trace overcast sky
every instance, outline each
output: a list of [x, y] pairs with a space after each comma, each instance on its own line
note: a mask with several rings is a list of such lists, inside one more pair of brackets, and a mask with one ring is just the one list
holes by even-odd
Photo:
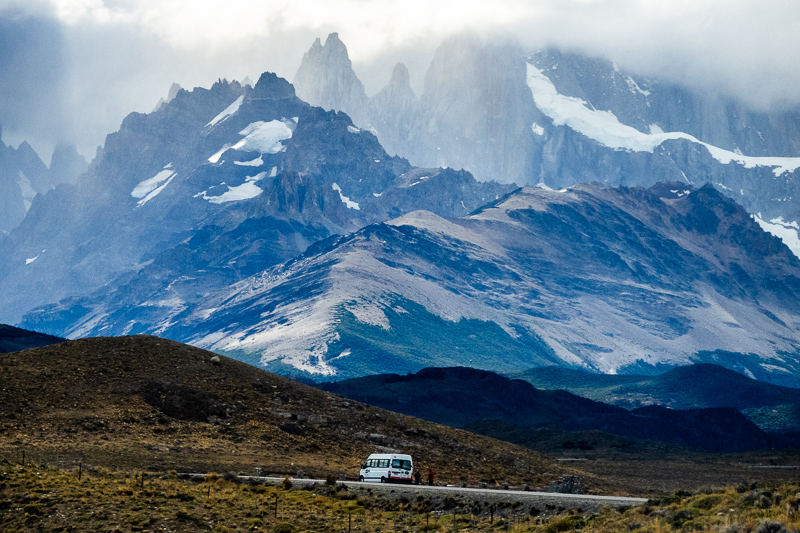
[[468, 30], [488, 39], [515, 39], [532, 50], [549, 45], [605, 56], [632, 71], [680, 81], [691, 86], [737, 97], [757, 106], [776, 109], [800, 104], [800, 0], [492, 0], [488, 2], [411, 0], [0, 0], [0, 124], [4, 125], [3, 142], [15, 146], [27, 139], [48, 163], [53, 144], [59, 141], [75, 142], [88, 160], [129, 111], [150, 112], [174, 80], [185, 88], [210, 85], [218, 78], [255, 80], [266, 69], [292, 80], [302, 56], [316, 38], [337, 30], [369, 95], [377, 92], [388, 79], [395, 62], [402, 61], [409, 67], [415, 89], [419, 94], [426, 69], [436, 47], [445, 37]]

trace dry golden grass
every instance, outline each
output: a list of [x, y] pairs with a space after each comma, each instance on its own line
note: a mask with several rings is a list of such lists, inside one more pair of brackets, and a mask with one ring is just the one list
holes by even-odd
[[[433, 468], [439, 481], [526, 484], [536, 487], [545, 485], [567, 470], [535, 452], [503, 442], [386, 411], [348, 400], [224, 357], [219, 364], [212, 363], [213, 353], [152, 336], [85, 339], [26, 351], [0, 355], [0, 456], [18, 459], [23, 451], [49, 464], [74, 465], [79, 461], [116, 470], [253, 472], [258, 467], [265, 473], [297, 475], [298, 470], [315, 477], [344, 474], [352, 479], [358, 476], [358, 466], [369, 453], [384, 449], [397, 449], [414, 456], [417, 469]], [[593, 485], [598, 492], [608, 488], [599, 482]]]
[[694, 493], [678, 492], [633, 508], [605, 508], [597, 514], [583, 514], [579, 511], [529, 510], [511, 506], [490, 508], [476, 503], [449, 508], [423, 497], [411, 500], [389, 499], [380, 494], [359, 493], [325, 484], [319, 485], [312, 491], [273, 486], [238, 484], [214, 473], [201, 482], [184, 481], [173, 474], [143, 477], [140, 472], [114, 472], [103, 469], [84, 470], [79, 480], [77, 471], [64, 471], [28, 465], [24, 467], [0, 460], [0, 532], [49, 531], [216, 531], [267, 531], [289, 533], [297, 531], [342, 532], [453, 532], [453, 513], [455, 509], [458, 531], [474, 532], [555, 533], [562, 531], [605, 533], [625, 531], [656, 533], [675, 531], [715, 531], [727, 533], [784, 533], [800, 528], [800, 501], [796, 484], [773, 487], [741, 487]]

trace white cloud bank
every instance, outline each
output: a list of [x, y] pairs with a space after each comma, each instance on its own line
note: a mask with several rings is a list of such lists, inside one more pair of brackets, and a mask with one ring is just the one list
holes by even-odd
[[468, 30], [489, 39], [517, 40], [534, 50], [549, 45], [605, 56], [632, 71], [679, 81], [696, 88], [729, 94], [762, 108], [800, 104], [800, 2], [789, 0], [671, 0], [667, 2], [644, 0], [496, 0], [492, 2], [417, 0], [33, 0], [0, 0], [0, 17], [38, 16], [54, 18], [65, 29], [64, 52], [69, 61], [64, 104], [74, 111], [93, 103], [93, 113], [75, 117], [76, 132], [92, 131], [92, 140], [81, 143], [83, 153], [102, 141], [102, 135], [115, 129], [129, 111], [149, 111], [174, 80], [185, 87], [206, 86], [221, 77], [239, 79], [270, 70], [291, 80], [301, 58], [315, 38], [337, 30], [370, 94], [387, 82], [395, 61], [404, 61], [411, 69], [413, 85], [418, 89], [433, 51], [445, 37]]

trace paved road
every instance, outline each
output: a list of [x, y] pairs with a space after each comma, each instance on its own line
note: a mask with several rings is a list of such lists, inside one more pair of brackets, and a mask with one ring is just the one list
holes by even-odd
[[[566, 509], [580, 509], [586, 512], [596, 512], [606, 506], [636, 506], [647, 502], [646, 498], [568, 494], [513, 490], [503, 490], [484, 488], [473, 488], [453, 486], [433, 486], [371, 483], [352, 481], [337, 481], [360, 492], [370, 489], [374, 493], [379, 491], [397, 496], [404, 494], [414, 495], [421, 494], [432, 498], [450, 496], [457, 500], [472, 502], [478, 500], [488, 503], [503, 502], [519, 502], [528, 506], [549, 506]], [[289, 478], [294, 488], [308, 488], [314, 485], [323, 485], [326, 480]], [[259, 482], [276, 484], [283, 482], [284, 478], [273, 477], [240, 476], [240, 478]], [[203, 474], [186, 474], [192, 477], [203, 477]]]

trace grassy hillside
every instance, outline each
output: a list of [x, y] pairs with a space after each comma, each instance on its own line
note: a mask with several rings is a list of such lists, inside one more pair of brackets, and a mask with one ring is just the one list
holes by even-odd
[[77, 472], [18, 466], [0, 462], [0, 530], [5, 532], [54, 531], [212, 531], [222, 533], [237, 531], [273, 531], [277, 533], [348, 531], [363, 532], [414, 531], [446, 533], [453, 530], [453, 518], [459, 530], [477, 532], [500, 531], [542, 533], [583, 530], [598, 533], [692, 531], [783, 533], [800, 529], [800, 488], [795, 482], [778, 485], [741, 484], [732, 487], [691, 492], [680, 489], [633, 508], [607, 506], [597, 513], [551, 505], [530, 506], [514, 502], [468, 501], [424, 495], [406, 497], [361, 490], [343, 490], [342, 486], [322, 485], [311, 491], [291, 487], [235, 483], [233, 477], [212, 475], [201, 482], [191, 482], [170, 474], [158, 476], [100, 470]]
[[206, 351], [150, 336], [84, 339], [0, 356], [0, 457], [17, 458], [23, 453], [67, 465], [80, 461], [113, 469], [252, 472], [256, 467], [267, 473], [296, 474], [299, 470], [310, 476], [341, 475], [357, 478], [359, 464], [373, 451], [396, 449], [413, 455], [418, 469], [434, 468], [440, 480], [527, 483], [534, 487], [548, 484], [565, 470], [537, 453], [510, 444], [354, 402], [238, 362]]

